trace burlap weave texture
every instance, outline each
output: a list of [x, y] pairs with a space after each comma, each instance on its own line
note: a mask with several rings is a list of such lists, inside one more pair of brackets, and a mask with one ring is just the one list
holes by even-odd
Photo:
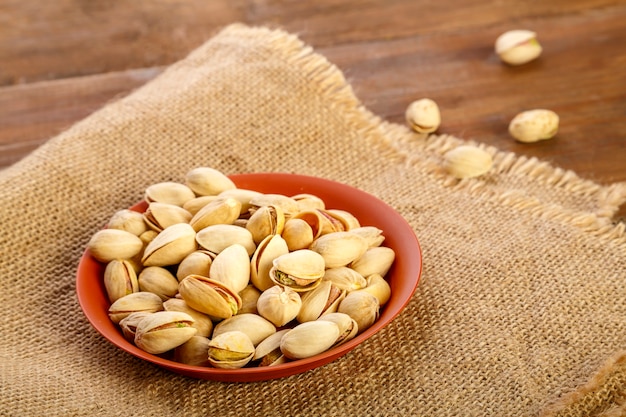
[[[233, 24], [144, 87], [102, 109], [49, 142], [27, 158], [0, 173], [0, 312], [0, 416], [96, 416], [245, 416], [249, 415], [330, 416], [448, 416], [621, 415], [626, 387], [626, 368], [620, 352], [626, 346], [626, 236], [624, 223], [614, 223], [610, 217], [626, 199], [626, 183], [603, 187], [542, 162], [486, 148], [494, 156], [495, 168], [482, 178], [460, 181], [452, 179], [440, 168], [443, 153], [464, 142], [451, 136], [418, 136], [403, 126], [385, 123], [362, 106], [339, 70], [293, 36], [279, 31]], [[320, 176], [352, 185], [378, 196], [399, 211], [415, 230], [424, 252], [424, 277], [407, 309], [382, 331], [344, 357], [324, 367], [292, 377], [259, 383], [231, 384], [190, 379], [164, 371], [116, 349], [91, 328], [78, 307], [74, 282], [77, 263], [88, 239], [116, 211], [139, 201], [147, 184], [169, 180], [179, 181], [195, 166], [211, 166], [227, 173], [278, 171]]]

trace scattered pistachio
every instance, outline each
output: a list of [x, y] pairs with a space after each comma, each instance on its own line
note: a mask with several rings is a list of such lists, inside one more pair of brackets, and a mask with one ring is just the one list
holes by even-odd
[[536, 109], [522, 112], [515, 116], [511, 121], [509, 125], [509, 133], [516, 139], [521, 142], [535, 142], [549, 139], [555, 136], [558, 130], [559, 118], [557, 114], [551, 110], [541, 109]]
[[485, 151], [474, 146], [467, 145], [463, 145], [449, 151], [444, 156], [444, 166], [450, 174], [459, 179], [466, 178], [476, 177], [484, 174], [490, 170], [493, 164], [491, 155]]
[[495, 42], [495, 51], [503, 62], [514, 66], [524, 64], [538, 58], [542, 52], [542, 48], [536, 37], [536, 33], [528, 30], [511, 30], [500, 35]]
[[412, 129], [419, 133], [431, 133], [435, 131], [439, 128], [441, 121], [440, 113], [438, 105], [432, 100], [428, 98], [424, 98], [413, 102], [409, 105], [405, 113], [405, 117], [407, 122]]

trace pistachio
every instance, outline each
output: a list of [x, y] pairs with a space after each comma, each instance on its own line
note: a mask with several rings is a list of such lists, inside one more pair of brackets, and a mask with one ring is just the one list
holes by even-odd
[[142, 263], [146, 266], [166, 266], [178, 264], [188, 255], [197, 249], [195, 238], [195, 232], [189, 224], [185, 223], [179, 223], [168, 227], [161, 232], [147, 245], [142, 258]]
[[379, 308], [380, 306], [377, 298], [373, 295], [360, 290], [349, 293], [340, 304], [337, 311], [348, 315], [356, 321], [358, 325], [358, 332], [361, 333], [372, 325], [379, 318]]
[[342, 232], [335, 232], [323, 235], [318, 238], [310, 245], [309, 249], [318, 253], [323, 257], [326, 268], [333, 268], [347, 265], [362, 256], [368, 248], [368, 244], [366, 240], [359, 235], [344, 231]]
[[257, 345], [255, 351], [252, 361], [258, 361], [258, 366], [274, 366], [286, 362], [286, 358], [280, 350], [280, 342], [284, 334], [291, 330], [289, 329], [284, 329], [274, 333], [266, 338]]
[[216, 225], [228, 225], [233, 223], [239, 216], [241, 207], [241, 203], [237, 200], [230, 197], [218, 198], [210, 202], [199, 210], [191, 219], [189, 222], [193, 229], [197, 232], [209, 226]]
[[288, 247], [284, 239], [277, 234], [272, 236], [267, 236], [258, 246], [251, 260], [251, 273], [250, 282], [259, 290], [264, 291], [275, 284], [270, 277], [270, 271], [273, 266], [273, 260], [282, 255], [289, 253]]
[[285, 222], [285, 216], [280, 206], [269, 204], [268, 205], [262, 206], [255, 210], [248, 220], [245, 227], [250, 231], [256, 244], [260, 243], [266, 237], [270, 235], [281, 234], [283, 230]]
[[269, 336], [276, 332], [276, 327], [268, 320], [256, 314], [237, 314], [218, 323], [215, 327], [213, 333], [213, 338], [223, 333], [234, 331], [240, 331], [247, 335], [253, 344], [256, 345]]
[[200, 247], [216, 255], [226, 248], [237, 243], [245, 247], [249, 255], [253, 254], [256, 248], [252, 235], [247, 229], [230, 224], [218, 224], [203, 228], [196, 235], [196, 240]]
[[314, 239], [312, 227], [305, 220], [298, 218], [291, 218], [286, 222], [281, 236], [285, 241], [289, 251], [293, 251], [308, 248]]
[[334, 322], [318, 320], [302, 323], [296, 326], [284, 335], [281, 339], [280, 348], [284, 355], [291, 359], [302, 359], [314, 356], [327, 350], [334, 345], [340, 335], [340, 331], [338, 327]]
[[125, 230], [113, 229], [103, 229], [95, 233], [87, 244], [87, 247], [94, 258], [101, 262], [107, 263], [115, 259], [130, 259], [139, 254], [143, 246], [141, 239], [137, 236]]
[[424, 98], [410, 103], [405, 113], [405, 118], [410, 127], [418, 133], [431, 133], [435, 131], [439, 128], [441, 121], [440, 111], [436, 102], [428, 98]]
[[340, 335], [335, 343], [335, 346], [342, 344], [355, 337], [358, 333], [358, 326], [357, 322], [348, 315], [344, 313], [334, 312], [332, 313], [326, 314], [320, 317], [318, 320], [334, 322], [338, 327], [340, 331]]
[[112, 260], [106, 266], [104, 274], [104, 284], [110, 302], [112, 303], [124, 296], [139, 291], [138, 283], [136, 274], [132, 264], [126, 260]]
[[237, 293], [241, 291], [248, 285], [250, 277], [250, 260], [246, 248], [239, 244], [233, 244], [219, 253], [211, 263], [209, 275], [212, 279], [223, 283], [232, 290]]
[[287, 287], [283, 287], [276, 285], [262, 292], [257, 302], [257, 310], [260, 315], [271, 322], [277, 327], [281, 327], [285, 325], [295, 318], [299, 312], [302, 305], [302, 301], [298, 293]]
[[198, 275], [189, 275], [182, 280], [179, 284], [179, 294], [191, 308], [217, 318], [225, 319], [237, 314], [242, 304], [241, 298], [233, 291], [221, 282], [205, 277]]
[[136, 312], [132, 313], [123, 319], [119, 321], [119, 325], [126, 340], [134, 343], [134, 339], [136, 334], [136, 328], [139, 322], [145, 317], [154, 313], [150, 312]]
[[359, 291], [367, 292], [375, 296], [378, 300], [380, 307], [386, 304], [390, 298], [391, 294], [391, 288], [388, 282], [379, 274], [375, 273], [367, 277], [367, 286]]
[[155, 202], [159, 202], [177, 205], [182, 207], [186, 202], [196, 197], [193, 191], [188, 187], [186, 185], [174, 182], [164, 182], [160, 183], [154, 184], [146, 188], [145, 193], [145, 199], [148, 203]]
[[368, 277], [373, 274], [377, 274], [384, 277], [387, 273], [395, 259], [395, 253], [391, 248], [383, 246], [368, 248], [360, 258], [351, 263], [350, 267], [355, 271], [364, 277]]
[[191, 170], [186, 174], [185, 181], [187, 186], [198, 196], [206, 196], [217, 195], [224, 191], [237, 188], [233, 181], [221, 172], [213, 168], [207, 167], [198, 167]]
[[261, 291], [251, 284], [249, 284], [238, 294], [242, 300], [242, 306], [239, 310], [239, 314], [249, 313], [254, 314], [258, 314], [257, 305], [258, 300], [261, 294]]
[[175, 296], [178, 291], [178, 282], [175, 276], [168, 270], [162, 267], [151, 266], [143, 269], [140, 273], [137, 280], [138, 280], [139, 290], [153, 293], [159, 296], [164, 301]]
[[210, 366], [210, 363], [208, 359], [208, 355], [210, 340], [206, 337], [197, 335], [193, 336], [187, 341], [174, 349], [174, 361], [194, 366]]
[[528, 30], [511, 30], [500, 35], [495, 42], [495, 51], [503, 62], [512, 65], [520, 65], [531, 61], [539, 57], [542, 51], [542, 47], [537, 40], [536, 33]]
[[263, 194], [257, 191], [238, 188], [227, 190], [221, 192], [218, 196], [222, 198], [229, 197], [236, 198], [241, 204], [240, 216], [245, 217], [249, 216], [249, 210], [251, 206], [250, 201], [261, 196]]
[[316, 288], [303, 294], [302, 299], [302, 306], [297, 316], [297, 320], [302, 323], [308, 321], [312, 321], [317, 319], [321, 316], [325, 314], [331, 313], [336, 311], [339, 304], [345, 297], [347, 291], [337, 288], [330, 280], [323, 280]]
[[143, 214], [143, 218], [150, 229], [160, 232], [164, 229], [174, 224], [181, 223], [187, 223], [191, 220], [192, 216], [188, 211], [181, 207], [176, 205], [156, 202], [151, 202]]
[[298, 292], [310, 291], [320, 283], [325, 271], [324, 258], [318, 253], [307, 249], [303, 249], [279, 256], [272, 261], [273, 265], [269, 273], [271, 280], [276, 284], [283, 286], [287, 286]]
[[107, 228], [112, 229], [117, 229], [127, 231], [137, 236], [139, 236], [148, 229], [144, 221], [142, 213], [128, 209], [123, 209], [115, 213], [110, 219], [107, 225]]
[[115, 301], [109, 308], [108, 313], [111, 320], [116, 324], [131, 314], [137, 312], [155, 312], [163, 310], [163, 304], [161, 298], [155, 294], [147, 292], [135, 292], [122, 297]]
[[209, 343], [208, 356], [209, 361], [214, 367], [226, 369], [236, 369], [245, 366], [254, 357], [255, 348], [252, 342], [246, 334], [237, 330], [223, 333], [214, 337]]
[[176, 276], [179, 282], [180, 281], [189, 275], [195, 274], [196, 275], [209, 276], [210, 269], [214, 256], [206, 251], [198, 250], [191, 253], [184, 258], [178, 266], [176, 272]]
[[325, 281], [329, 281], [336, 287], [347, 292], [361, 289], [367, 287], [367, 281], [362, 275], [353, 269], [345, 266], [326, 269], [323, 280]]
[[260, 207], [270, 205], [281, 208], [286, 221], [300, 211], [297, 201], [290, 197], [280, 194], [262, 194], [252, 199], [251, 198], [249, 211], [252, 215]]
[[209, 316], [191, 308], [187, 304], [183, 299], [177, 298], [171, 298], [163, 302], [163, 307], [165, 311], [176, 311], [183, 312], [191, 316], [194, 320], [192, 327], [197, 329], [197, 336], [209, 337], [212, 333], [213, 329], [213, 323]]
[[519, 113], [512, 119], [509, 125], [509, 133], [518, 141], [527, 143], [550, 139], [555, 136], [558, 130], [559, 122], [559, 118], [557, 114], [551, 110], [541, 109], [536, 109]]
[[290, 197], [297, 202], [300, 211], [318, 209], [325, 210], [325, 202], [319, 197], [315, 195], [306, 193], [296, 194]]
[[476, 177], [484, 174], [490, 170], [493, 164], [491, 155], [485, 151], [477, 147], [468, 145], [462, 145], [447, 152], [444, 156], [444, 166], [449, 173], [453, 176], [460, 179], [467, 178]]
[[168, 351], [184, 343], [196, 334], [197, 330], [192, 327], [193, 322], [193, 318], [184, 312], [159, 311], [145, 317], [137, 324], [135, 338], [135, 344], [144, 351], [154, 354], [160, 354]]

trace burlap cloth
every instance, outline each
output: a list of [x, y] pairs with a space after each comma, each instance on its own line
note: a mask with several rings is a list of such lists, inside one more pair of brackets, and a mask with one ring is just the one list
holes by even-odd
[[[494, 156], [495, 168], [482, 178], [460, 181], [450, 179], [440, 168], [443, 153], [463, 142], [451, 136], [418, 136], [403, 126], [386, 123], [362, 106], [339, 70], [291, 34], [233, 24], [133, 94], [111, 104], [56, 137], [22, 161], [0, 172], [0, 312], [0, 414], [4, 416], [240, 416], [257, 415], [313, 416], [320, 415], [353, 416], [604, 416], [625, 414], [626, 360], [620, 352], [626, 347], [625, 226], [610, 219], [626, 198], [626, 183], [604, 187], [542, 162], [486, 148]], [[93, 330], [79, 308], [75, 291], [75, 270], [88, 239], [118, 210], [139, 201], [146, 185], [165, 180], [182, 181], [186, 171], [195, 166], [211, 166], [228, 173], [279, 171], [319, 176], [343, 182], [372, 193], [396, 208], [414, 228], [424, 250], [424, 276], [414, 297], [402, 314], [384, 329], [338, 361], [300, 375], [259, 383], [224, 383], [186, 378], [146, 363], [112, 346]]]

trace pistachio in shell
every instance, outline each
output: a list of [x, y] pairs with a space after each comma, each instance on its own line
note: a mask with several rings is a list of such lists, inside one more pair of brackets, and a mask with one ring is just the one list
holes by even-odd
[[284, 329], [274, 333], [266, 338], [257, 345], [255, 351], [252, 361], [257, 362], [259, 367], [268, 366], [274, 366], [286, 362], [286, 358], [280, 349], [280, 342], [284, 334], [285, 334], [292, 329]]
[[124, 296], [139, 291], [139, 289], [136, 272], [132, 264], [127, 260], [120, 260], [116, 259], [109, 262], [105, 268], [104, 277], [104, 283], [108, 298], [111, 303]]
[[209, 344], [208, 354], [208, 358], [211, 365], [217, 368], [228, 369], [234, 369], [241, 368], [251, 361], [254, 355], [255, 348], [252, 342], [246, 334], [240, 331], [234, 330], [217, 335], [213, 337]]
[[285, 224], [285, 216], [280, 206], [270, 204], [268, 205], [262, 206], [255, 210], [248, 220], [245, 227], [251, 232], [254, 242], [257, 244], [270, 235], [281, 234]]
[[174, 361], [188, 365], [206, 367], [211, 365], [208, 359], [208, 353], [210, 341], [209, 338], [198, 335], [193, 336], [187, 341], [174, 349]]
[[302, 300], [298, 293], [287, 287], [283, 287], [279, 285], [276, 285], [264, 291], [260, 296], [257, 303], [257, 310], [260, 315], [271, 322], [277, 327], [282, 327], [294, 319], [300, 311], [302, 304]]
[[180, 281], [189, 275], [195, 274], [196, 275], [209, 276], [210, 269], [214, 256], [214, 255], [209, 252], [201, 250], [198, 250], [191, 253], [184, 258], [178, 266], [176, 272], [176, 276], [179, 282]]
[[334, 322], [318, 320], [302, 323], [296, 326], [288, 332], [281, 338], [280, 349], [285, 356], [290, 359], [303, 359], [311, 357], [321, 353], [327, 350], [335, 344], [340, 334], [339, 328]]
[[197, 232], [211, 225], [231, 224], [240, 216], [241, 203], [236, 199], [229, 197], [218, 198], [210, 202], [199, 210], [191, 219], [189, 223], [196, 232]]
[[115, 259], [130, 259], [139, 254], [143, 247], [143, 243], [139, 237], [128, 231], [116, 229], [103, 229], [95, 233], [87, 244], [87, 247], [94, 258], [100, 262], [107, 263]]
[[344, 313], [334, 312], [332, 313], [326, 314], [320, 317], [318, 320], [330, 321], [335, 323], [338, 327], [340, 331], [340, 335], [335, 343], [335, 347], [346, 342], [355, 337], [358, 333], [358, 326], [357, 322], [348, 315]]
[[237, 314], [216, 324], [213, 333], [213, 338], [223, 333], [234, 331], [239, 331], [244, 333], [247, 335], [254, 345], [256, 345], [270, 335], [276, 332], [276, 327], [268, 320], [256, 314]]
[[250, 260], [246, 248], [239, 244], [234, 244], [221, 251], [214, 259], [210, 267], [209, 276], [213, 279], [222, 282], [232, 290], [237, 293], [241, 291], [248, 285], [250, 278]]
[[147, 292], [142, 292], [140, 291], [123, 296], [110, 305], [108, 312], [109, 316], [112, 321], [117, 324], [123, 319], [133, 313], [138, 312], [155, 312], [163, 310], [163, 304], [161, 298], [155, 294]]
[[347, 265], [361, 257], [368, 248], [367, 241], [362, 237], [356, 234], [351, 233], [348, 231], [342, 231], [326, 234], [319, 237], [311, 244], [310, 249], [320, 254], [323, 258], [327, 268], [333, 268]]
[[127, 231], [137, 236], [139, 236], [148, 229], [144, 219], [142, 213], [129, 209], [123, 209], [116, 212], [109, 220], [107, 227], [109, 229], [115, 229]]
[[318, 319], [322, 315], [334, 312], [337, 310], [339, 303], [346, 297], [346, 291], [334, 286], [332, 282], [324, 279], [317, 287], [310, 291], [302, 294], [302, 305], [297, 315], [297, 320], [301, 323]]
[[250, 262], [251, 267], [250, 272], [250, 282], [262, 292], [275, 285], [270, 276], [270, 271], [273, 266], [273, 260], [290, 252], [284, 239], [279, 235], [272, 235], [267, 237], [260, 242], [255, 251]]
[[320, 254], [314, 251], [306, 249], [303, 249], [285, 254], [278, 257], [273, 260], [273, 265], [270, 271], [270, 278], [276, 284], [289, 287], [295, 291], [300, 292], [305, 292], [314, 289], [321, 281], [325, 271], [324, 259]]
[[151, 202], [143, 215], [144, 221], [150, 229], [160, 232], [164, 229], [172, 225], [179, 223], [187, 223], [191, 220], [192, 216], [188, 211], [181, 207], [176, 205], [156, 202]]
[[225, 319], [237, 314], [242, 305], [242, 301], [238, 294], [221, 282], [199, 275], [189, 275], [179, 283], [179, 294], [191, 308], [216, 318]]
[[171, 298], [163, 302], [163, 307], [165, 311], [176, 311], [183, 312], [191, 316], [194, 320], [192, 327], [197, 328], [197, 336], [210, 337], [213, 331], [214, 326], [211, 318], [207, 315], [191, 308], [187, 304], [182, 298]]
[[150, 312], [136, 312], [129, 315], [123, 319], [119, 321], [118, 325], [119, 325], [122, 331], [124, 338], [130, 342], [134, 342], [136, 332], [136, 328], [139, 322], [145, 317], [154, 313]]
[[252, 235], [248, 230], [242, 227], [230, 224], [218, 224], [205, 227], [196, 234], [196, 241], [201, 248], [216, 255], [226, 248], [234, 244], [239, 244], [245, 247], [251, 257], [256, 248]]
[[360, 290], [358, 291], [354, 291], [346, 295], [339, 305], [337, 311], [348, 315], [354, 319], [357, 322], [359, 334], [368, 328], [378, 319], [380, 307], [378, 299], [370, 293]]
[[149, 353], [156, 354], [160, 354], [166, 352], [179, 346], [187, 341], [196, 334], [197, 330], [192, 326], [193, 322], [193, 318], [187, 314], [182, 312], [166, 311], [159, 311], [145, 317], [137, 324], [134, 343], [141, 349]]
[[185, 223], [179, 223], [168, 227], [161, 232], [147, 245], [142, 258], [142, 263], [146, 266], [166, 266], [178, 264], [188, 255], [197, 249], [195, 238], [196, 233], [190, 225]]
[[186, 184], [197, 196], [205, 196], [218, 195], [224, 191], [237, 188], [233, 181], [220, 171], [210, 167], [196, 167], [187, 172], [185, 179]]
[[139, 273], [138, 280], [139, 289], [142, 291], [151, 292], [159, 296], [164, 301], [175, 296], [178, 291], [178, 282], [175, 276], [168, 270], [162, 267], [150, 266], [145, 268]]
[[150, 186], [146, 188], [144, 197], [147, 203], [156, 202], [167, 203], [177, 205], [182, 207], [187, 201], [197, 197], [190, 188], [183, 184], [167, 181], [150, 185]]
[[257, 305], [258, 300], [261, 294], [261, 291], [251, 284], [249, 284], [238, 294], [242, 300], [242, 306], [239, 310], [239, 314], [250, 313], [254, 314], [258, 314]]
[[369, 277], [370, 275], [377, 274], [383, 277], [386, 275], [395, 259], [395, 252], [391, 248], [383, 246], [378, 247], [368, 248], [362, 256], [351, 263], [350, 267], [365, 277]]
[[281, 235], [287, 244], [289, 251], [293, 251], [308, 248], [314, 239], [313, 230], [311, 226], [304, 220], [300, 218], [290, 218], [285, 224]]

